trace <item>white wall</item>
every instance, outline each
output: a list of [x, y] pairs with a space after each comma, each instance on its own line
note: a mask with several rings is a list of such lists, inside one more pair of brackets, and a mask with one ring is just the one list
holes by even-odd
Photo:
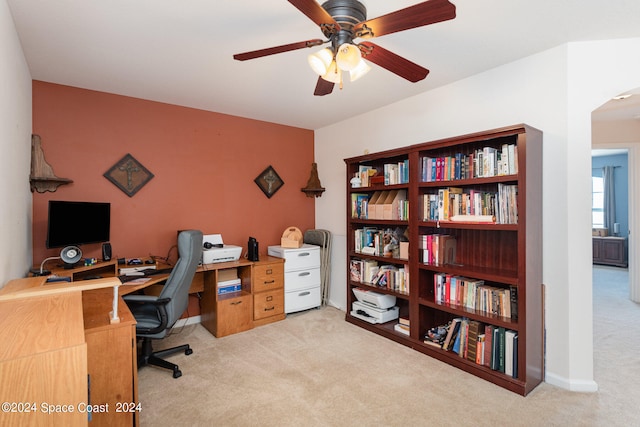
[[29, 184], [31, 149], [32, 110], [31, 79], [30, 73], [20, 45], [10, 11], [5, 0], [0, 0], [0, 94], [0, 153], [0, 206], [0, 281], [1, 288], [8, 280], [24, 276], [32, 262], [31, 246], [32, 200]]
[[[326, 192], [316, 202], [316, 226], [334, 232], [336, 245], [345, 243], [346, 182], [344, 163], [340, 159], [371, 152], [520, 123], [532, 125], [544, 132], [543, 176], [544, 194], [544, 281], [546, 288], [546, 381], [571, 390], [594, 391], [598, 388], [593, 377], [591, 262], [590, 227], [591, 111], [615, 94], [640, 85], [640, 59], [634, 54], [640, 47], [640, 39], [604, 42], [574, 43], [555, 48], [331, 126], [316, 130], [315, 155]], [[339, 247], [334, 253], [330, 303], [346, 310], [346, 248]]]

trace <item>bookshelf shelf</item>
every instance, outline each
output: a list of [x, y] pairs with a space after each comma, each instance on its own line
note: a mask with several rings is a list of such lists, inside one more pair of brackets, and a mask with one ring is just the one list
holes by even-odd
[[[526, 395], [542, 381], [543, 373], [542, 196], [542, 133], [526, 124], [508, 127], [404, 147], [345, 159], [347, 174], [347, 305], [346, 321], [421, 352], [521, 395]], [[410, 320], [410, 334], [406, 335], [394, 330], [398, 320], [374, 325], [351, 315], [351, 306], [356, 299], [353, 290], [357, 287], [395, 296], [400, 317]], [[370, 263], [369, 272], [385, 267], [401, 271], [404, 289], [369, 284], [366, 270], [361, 263]], [[438, 326], [446, 327], [454, 320], [459, 320], [460, 327], [447, 347], [441, 345], [445, 338], [436, 338], [438, 346], [425, 342]], [[388, 252], [389, 236], [405, 240], [403, 259], [378, 256], [381, 252]], [[472, 215], [476, 218], [495, 217], [497, 222], [447, 221], [452, 215]], [[394, 200], [391, 213], [387, 212], [384, 217], [376, 210], [384, 194], [393, 194], [385, 201]], [[376, 247], [376, 255], [362, 254], [359, 249], [368, 246]], [[362, 187], [351, 187], [353, 177], [361, 177]], [[391, 178], [386, 174], [396, 170], [398, 174]]]

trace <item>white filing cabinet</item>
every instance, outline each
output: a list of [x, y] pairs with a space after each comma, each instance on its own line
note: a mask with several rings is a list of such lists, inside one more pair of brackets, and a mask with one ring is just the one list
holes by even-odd
[[268, 255], [285, 259], [284, 270], [285, 313], [291, 313], [321, 306], [321, 300], [320, 247], [315, 245], [305, 244], [299, 248], [284, 248], [281, 246], [268, 246]]

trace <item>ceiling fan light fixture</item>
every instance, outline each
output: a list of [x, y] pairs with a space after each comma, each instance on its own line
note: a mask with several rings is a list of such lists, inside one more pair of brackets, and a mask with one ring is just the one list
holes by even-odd
[[353, 82], [357, 80], [366, 74], [371, 70], [371, 67], [362, 59], [360, 59], [360, 61], [356, 67], [352, 70], [349, 72], [350, 76], [350, 81]]
[[328, 70], [325, 74], [320, 77], [325, 80], [335, 84], [342, 84], [342, 71], [337, 65], [336, 61], [332, 61]]
[[331, 64], [333, 60], [333, 54], [330, 49], [324, 48], [319, 51], [308, 56], [308, 62], [313, 71], [322, 76], [327, 73]]
[[336, 61], [339, 68], [345, 71], [350, 71], [356, 68], [359, 64], [361, 60], [361, 53], [359, 48], [355, 45], [351, 43], [343, 43], [338, 49], [336, 55]]

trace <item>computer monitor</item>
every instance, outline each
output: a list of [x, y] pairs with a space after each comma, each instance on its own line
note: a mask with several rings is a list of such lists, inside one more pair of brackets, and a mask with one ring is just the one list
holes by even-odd
[[110, 238], [110, 203], [95, 202], [58, 201], [50, 200], [48, 208], [48, 222], [46, 248], [58, 248], [73, 245], [75, 246], [85, 244], [107, 242]]

